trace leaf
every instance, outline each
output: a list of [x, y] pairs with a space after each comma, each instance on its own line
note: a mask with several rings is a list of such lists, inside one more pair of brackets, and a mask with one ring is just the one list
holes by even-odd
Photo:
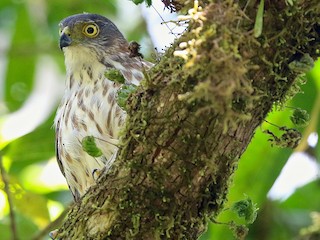
[[257, 37], [261, 36], [263, 28], [263, 22], [264, 6], [264, 0], [261, 0], [259, 5], [256, 17], [254, 28], [254, 37], [259, 38]]
[[12, 160], [12, 164], [10, 168], [10, 174], [19, 174], [23, 168], [31, 164], [38, 162], [43, 161], [55, 156], [54, 135], [54, 130], [52, 129], [53, 117], [52, 115], [45, 123], [41, 125], [33, 131], [15, 140], [7, 145], [4, 155]]
[[13, 201], [14, 205], [18, 212], [19, 212], [24, 216], [30, 219], [36, 224], [39, 226], [44, 227], [50, 220], [49, 214], [47, 206], [47, 199], [42, 196], [43, 195], [36, 194], [29, 192], [23, 190], [18, 184], [14, 184], [12, 188], [14, 192], [13, 191], [12, 197], [13, 195]]
[[141, 3], [145, 1], [143, 0], [133, 0], [131, 1], [137, 5], [141, 4]]
[[319, 180], [316, 180], [302, 187], [298, 188], [294, 194], [290, 196], [287, 200], [279, 204], [280, 208], [289, 210], [292, 209], [303, 209], [313, 211], [319, 211], [320, 213], [320, 208], [319, 201], [315, 201], [315, 199], [319, 200], [320, 198], [319, 184]]
[[146, 0], [146, 3], [149, 8], [152, 4], [152, 0]]
[[152, 0], [130, 0], [137, 5], [141, 4], [141, 3], [145, 2], [148, 7], [150, 7], [152, 4]]
[[[29, 218], [22, 215], [18, 212], [15, 212], [15, 216], [16, 224], [17, 229], [16, 229], [19, 239], [26, 239], [27, 236], [29, 237], [27, 239], [31, 239], [31, 237], [34, 233], [38, 231], [39, 229]], [[10, 221], [9, 216], [4, 217], [6, 218], [1, 219], [0, 227], [1, 239], [13, 239], [10, 225]]]
[[89, 155], [94, 157], [98, 157], [102, 156], [102, 151], [96, 146], [95, 139], [93, 136], [87, 136], [85, 137], [84, 137], [81, 143], [82, 143], [82, 147], [84, 151], [88, 153]]
[[37, 53], [36, 49], [36, 42], [34, 33], [34, 29], [30, 20], [27, 8], [25, 4], [19, 4], [17, 8], [17, 17], [16, 24], [14, 28], [14, 32], [8, 55], [8, 64], [6, 72], [5, 97], [5, 101], [9, 110], [13, 111], [18, 109], [28, 97], [31, 91], [33, 86], [35, 69]]

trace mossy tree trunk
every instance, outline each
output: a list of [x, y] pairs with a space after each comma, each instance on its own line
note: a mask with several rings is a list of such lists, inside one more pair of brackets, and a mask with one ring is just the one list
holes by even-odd
[[[317, 0], [293, 1], [293, 6], [283, 0], [277, 1], [265, 0], [262, 35], [255, 39], [253, 30], [259, 1], [249, 1], [200, 1], [202, 12], [196, 10], [191, 17], [188, 30], [166, 52], [159, 63], [147, 74], [146, 81], [128, 101], [128, 117], [119, 155], [113, 168], [72, 209], [58, 234], [58, 239], [195, 239], [205, 230], [207, 217], [217, 216], [222, 209], [225, 202], [232, 175], [236, 169], [240, 157], [250, 142], [256, 129], [263, 121], [275, 102], [283, 102], [294, 94], [299, 83], [297, 77], [305, 65], [301, 60], [309, 54], [315, 60], [319, 41], [320, 5]], [[185, 9], [193, 8], [193, 1], [175, 1]]]

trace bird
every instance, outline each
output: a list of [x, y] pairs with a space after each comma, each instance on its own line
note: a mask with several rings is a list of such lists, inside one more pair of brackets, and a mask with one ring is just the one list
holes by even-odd
[[[115, 69], [123, 75], [126, 84], [138, 85], [143, 78], [145, 71], [151, 68], [153, 64], [142, 59], [142, 55], [137, 53], [137, 47], [136, 43], [132, 45], [126, 40], [114, 23], [102, 15], [90, 13], [82, 13], [67, 17], [59, 23], [59, 45], [64, 54], [66, 71], [65, 90], [60, 104], [57, 110], [54, 122], [56, 136], [55, 140], [56, 156], [59, 167], [66, 180], [75, 201], [79, 201], [92, 185], [96, 184], [97, 178], [95, 172], [108, 171], [115, 160], [118, 149], [119, 137], [119, 132], [125, 123], [126, 113], [116, 102], [117, 93], [123, 85], [107, 78], [105, 73], [111, 69]], [[97, 149], [101, 150], [102, 155], [94, 156], [87, 153], [82, 145], [83, 139], [89, 136], [94, 138]]]

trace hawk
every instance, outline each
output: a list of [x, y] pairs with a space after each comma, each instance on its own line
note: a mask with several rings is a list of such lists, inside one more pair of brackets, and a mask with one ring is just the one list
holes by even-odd
[[[141, 59], [141, 54], [133, 54], [130, 45], [115, 25], [108, 19], [100, 15], [86, 13], [69, 16], [59, 23], [60, 47], [64, 54], [67, 78], [63, 97], [55, 117], [56, 141], [56, 155], [60, 169], [66, 180], [75, 200], [79, 200], [91, 185], [95, 184], [96, 178], [94, 172], [98, 170], [109, 169], [115, 159], [119, 134], [119, 131], [123, 125], [127, 114], [117, 103], [116, 99], [117, 91], [121, 88], [121, 84], [111, 81], [105, 77], [106, 70], [114, 68], [119, 70], [125, 79], [125, 83], [137, 85], [144, 77], [143, 71], [150, 68], [152, 64]], [[87, 136], [93, 137], [97, 146], [102, 152], [102, 156], [91, 156], [82, 148], [82, 140]]]

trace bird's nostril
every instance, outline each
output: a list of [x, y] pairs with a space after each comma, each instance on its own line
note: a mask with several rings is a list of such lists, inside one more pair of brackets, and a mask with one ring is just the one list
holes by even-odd
[[60, 49], [64, 48], [62, 47], [66, 47], [70, 46], [71, 42], [72, 44], [72, 41], [69, 34], [62, 34], [60, 38]]

